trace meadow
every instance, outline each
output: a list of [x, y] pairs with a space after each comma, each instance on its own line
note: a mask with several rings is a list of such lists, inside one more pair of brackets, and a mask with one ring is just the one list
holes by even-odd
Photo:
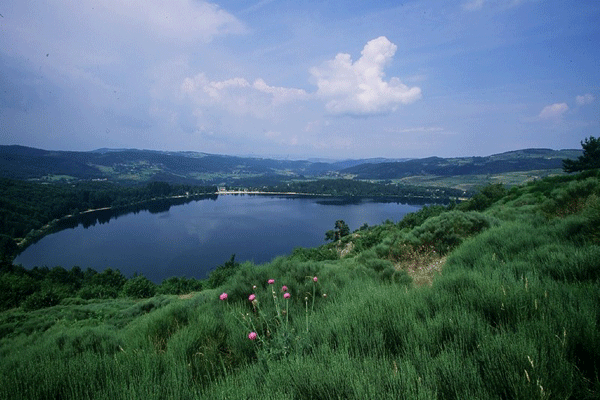
[[292, 254], [262, 265], [227, 263], [213, 272], [202, 290], [185, 295], [160, 294], [146, 299], [123, 296], [112, 299], [69, 297], [52, 306], [28, 310], [22, 306], [0, 312], [0, 398], [21, 399], [505, 399], [600, 399], [600, 173], [594, 171], [566, 176], [550, 177], [509, 189], [491, 185], [467, 202], [445, 206], [429, 206], [400, 220], [362, 228], [337, 241], [312, 249], [297, 248]]

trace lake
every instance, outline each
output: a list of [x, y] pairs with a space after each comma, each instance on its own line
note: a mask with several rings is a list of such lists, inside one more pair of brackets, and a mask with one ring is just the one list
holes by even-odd
[[343, 219], [353, 231], [364, 224], [377, 225], [388, 219], [397, 222], [407, 213], [416, 211], [423, 206], [363, 199], [348, 200], [337, 198], [248, 195], [222, 195], [175, 205], [169, 204], [120, 215], [107, 211], [86, 215], [83, 220], [70, 220], [71, 227], [46, 236], [29, 247], [13, 261], [28, 268], [36, 266], [61, 266], [69, 269], [73, 266], [101, 271], [107, 268], [119, 269], [125, 276], [131, 277], [136, 271], [157, 283], [171, 276], [205, 278], [211, 270], [229, 260], [234, 253], [237, 262], [250, 261], [259, 264], [271, 261], [276, 256], [290, 254], [295, 247], [314, 247], [324, 244], [325, 231], [334, 229], [335, 220]]

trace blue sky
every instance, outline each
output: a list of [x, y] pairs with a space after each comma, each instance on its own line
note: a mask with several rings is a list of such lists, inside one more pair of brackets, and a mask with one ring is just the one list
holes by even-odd
[[198, 151], [222, 154], [299, 158], [318, 157], [337, 159], [375, 157], [481, 156], [524, 148], [579, 148], [583, 138], [600, 135], [600, 2], [563, 0], [365, 1], [301, 1], [275, 0], [206, 2], [198, 0], [77, 0], [11, 1], [0, 6], [0, 144], [16, 144], [55, 150], [92, 150], [100, 147]]

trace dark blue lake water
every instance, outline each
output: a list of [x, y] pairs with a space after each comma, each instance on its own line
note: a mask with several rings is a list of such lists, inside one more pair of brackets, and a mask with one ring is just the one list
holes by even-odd
[[388, 219], [397, 222], [407, 213], [418, 210], [422, 206], [362, 199], [349, 202], [342, 199], [328, 198], [249, 195], [227, 195], [200, 200], [117, 216], [105, 214], [98, 219], [94, 218], [71, 228], [48, 235], [29, 247], [15, 259], [15, 263], [30, 268], [34, 266], [54, 266], [92, 268], [101, 271], [107, 268], [119, 269], [128, 278], [137, 271], [157, 283], [171, 276], [205, 278], [212, 269], [228, 260], [234, 253], [238, 262], [249, 260], [257, 264], [268, 262], [276, 256], [290, 254], [295, 247], [314, 247], [324, 244], [325, 231], [333, 229], [336, 220], [343, 219], [353, 231], [364, 224], [377, 225]]

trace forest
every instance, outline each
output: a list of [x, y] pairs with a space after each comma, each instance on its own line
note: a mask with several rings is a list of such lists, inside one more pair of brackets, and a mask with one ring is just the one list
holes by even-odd
[[281, 192], [294, 192], [303, 193], [326, 194], [334, 196], [382, 197], [394, 197], [403, 199], [407, 202], [414, 204], [433, 202], [449, 203], [452, 199], [456, 200], [457, 198], [467, 196], [471, 194], [459, 189], [445, 188], [437, 188], [399, 184], [392, 184], [391, 182], [375, 183], [366, 181], [343, 179], [321, 179], [317, 180], [298, 181], [285, 183], [261, 189], [264, 191]]
[[142, 275], [127, 280], [117, 271], [46, 269], [25, 270], [4, 261], [1, 272], [3, 310], [0, 314], [0, 398], [193, 399], [367, 399], [596, 399], [600, 397], [600, 176], [597, 169], [548, 178], [510, 188], [490, 184], [466, 202], [427, 206], [405, 218], [347, 232], [341, 221], [327, 243], [317, 248], [299, 248], [266, 264], [236, 263], [234, 255], [201, 282], [172, 278], [152, 287]]
[[[89, 210], [108, 208], [116, 210], [129, 208], [133, 206], [149, 206], [148, 202], [155, 200], [183, 196], [191, 197], [216, 193], [216, 187], [210, 186], [171, 185], [163, 182], [151, 182], [141, 186], [130, 186], [106, 182], [80, 182], [76, 184], [45, 184], [4, 178], [0, 178], [0, 259], [5, 260], [10, 259], [27, 244], [50, 232], [42, 230], [44, 226], [70, 215], [76, 215]], [[19, 249], [18, 242], [27, 241]]]

